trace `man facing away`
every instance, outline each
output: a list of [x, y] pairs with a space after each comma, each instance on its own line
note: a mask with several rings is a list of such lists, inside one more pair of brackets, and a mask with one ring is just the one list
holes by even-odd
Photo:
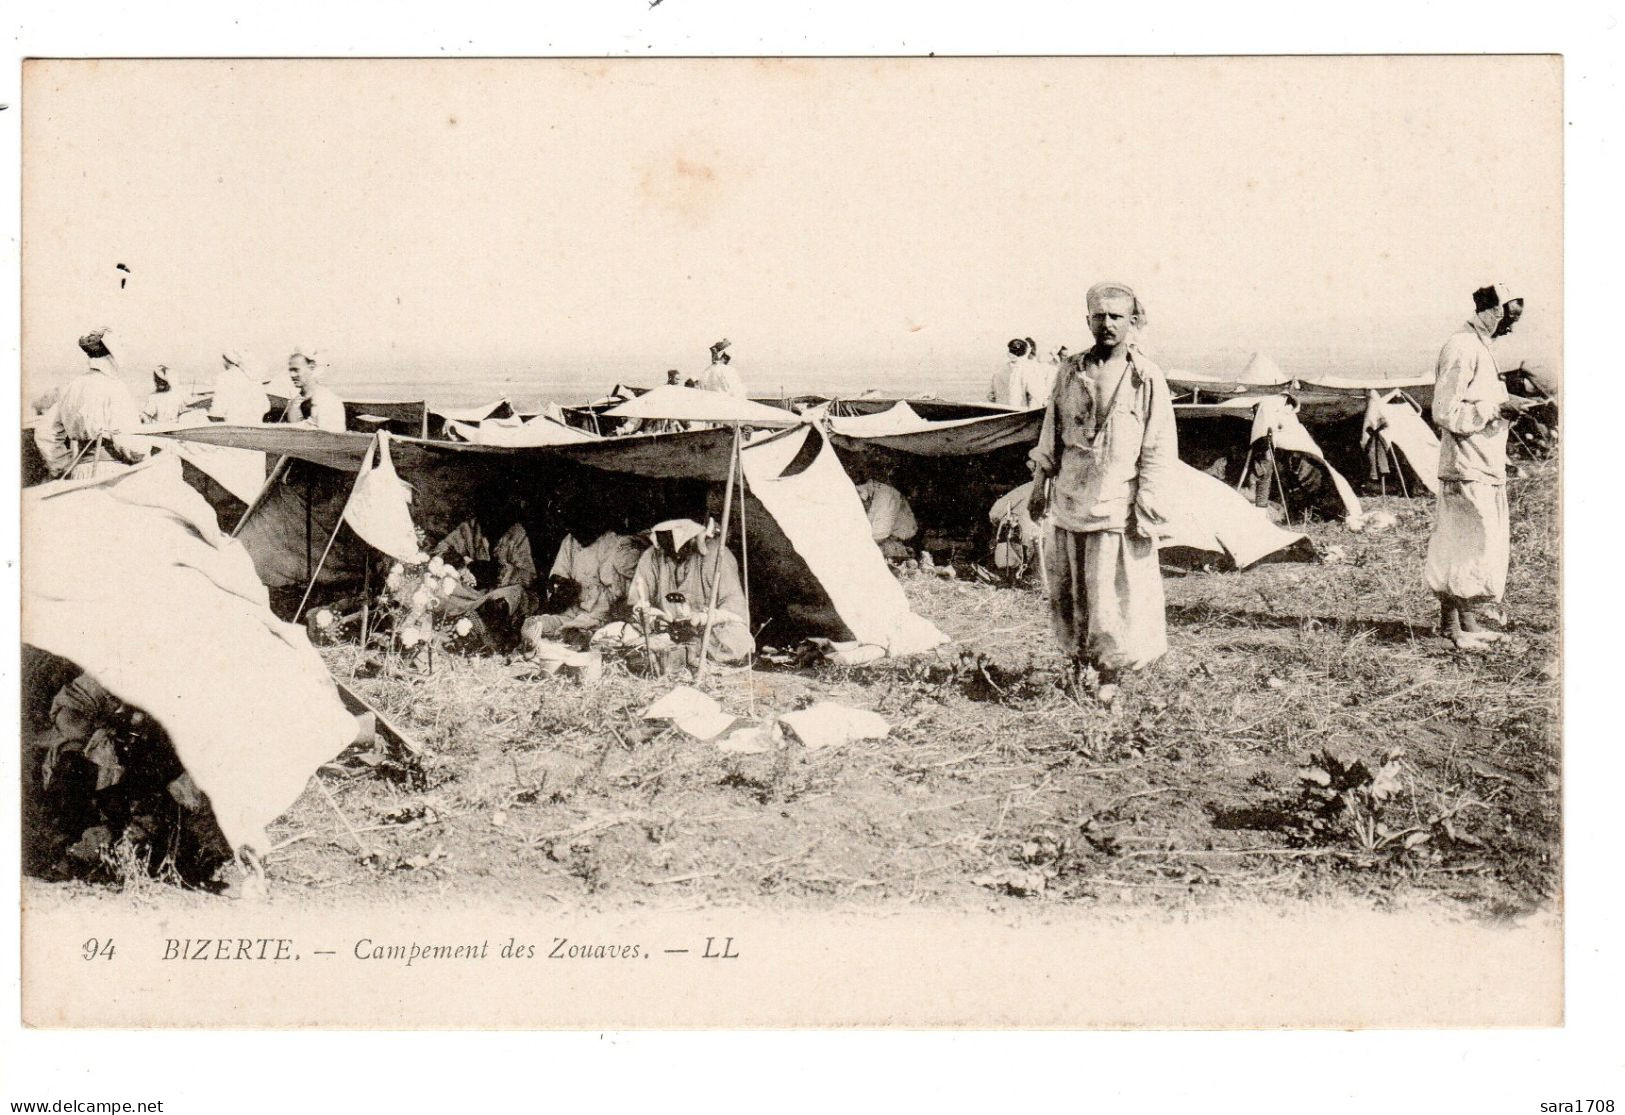
[[231, 425], [252, 425], [262, 423], [271, 405], [261, 383], [246, 371], [243, 354], [237, 350], [228, 350], [222, 353], [222, 367], [213, 384], [213, 396], [208, 413], [209, 419]]
[[1166, 652], [1165, 603], [1153, 529], [1167, 520], [1162, 510], [1164, 488], [1177, 461], [1177, 435], [1170, 395], [1161, 369], [1136, 349], [1132, 339], [1147, 317], [1133, 289], [1121, 283], [1100, 283], [1087, 292], [1088, 323], [1096, 344], [1064, 366], [1047, 408], [1039, 443], [1030, 456], [1035, 475], [1028, 511], [1036, 523], [1053, 510], [1054, 522], [1047, 548], [1052, 627], [1063, 653], [1071, 659], [1075, 680], [1096, 671], [1100, 703], [1110, 706], [1117, 696], [1120, 672], [1144, 667]]
[[872, 478], [855, 485], [866, 513], [873, 539], [888, 561], [903, 561], [913, 556], [912, 543], [918, 533], [918, 524], [910, 505], [899, 489], [881, 480]]
[[743, 398], [746, 394], [742, 380], [738, 373], [731, 368], [731, 357], [727, 351], [731, 344], [730, 340], [724, 339], [710, 347], [711, 363], [699, 377], [697, 385], [702, 390], [722, 392], [731, 396]]
[[67, 386], [43, 422], [35, 429], [36, 444], [54, 478], [82, 479], [107, 474], [146, 458], [149, 450], [145, 440], [126, 436], [140, 425], [137, 409], [128, 388], [119, 380], [117, 362], [105, 343], [106, 328], [82, 336], [78, 343], [88, 360], [87, 370]]
[[1503, 597], [1509, 561], [1509, 529], [1506, 490], [1506, 448], [1509, 423], [1523, 408], [1510, 397], [1499, 375], [1490, 340], [1508, 332], [1522, 313], [1523, 301], [1498, 283], [1473, 292], [1475, 314], [1445, 342], [1438, 357], [1432, 414], [1440, 434], [1439, 489], [1435, 524], [1424, 567], [1427, 586], [1441, 600], [1441, 635], [1462, 649], [1476, 650], [1505, 637], [1483, 626], [1477, 611]]

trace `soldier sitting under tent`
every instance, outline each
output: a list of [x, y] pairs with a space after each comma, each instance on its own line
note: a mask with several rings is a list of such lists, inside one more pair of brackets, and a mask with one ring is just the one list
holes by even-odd
[[29, 840], [29, 869], [50, 878], [97, 878], [129, 866], [116, 857], [127, 851], [142, 871], [172, 870], [186, 885], [209, 885], [219, 867], [232, 858], [206, 798], [186, 771], [161, 727], [146, 714], [125, 704], [88, 674], [79, 674], [57, 691], [50, 708], [51, 727], [33, 739], [38, 754], [26, 775], [37, 798], [31, 811], [35, 824]]
[[536, 588], [537, 575], [527, 531], [522, 521], [528, 504], [522, 497], [516, 504], [516, 520], [492, 547], [477, 517], [468, 517], [435, 546], [432, 555], [454, 570], [463, 587], [446, 599], [445, 616], [453, 619], [470, 614], [488, 630], [484, 633], [501, 644], [511, 642], [518, 627], [542, 604]]
[[550, 570], [547, 589], [541, 608], [543, 614], [530, 616], [523, 624], [523, 640], [530, 646], [543, 639], [587, 642], [594, 633], [613, 620], [624, 619], [626, 595], [644, 549], [635, 538], [618, 533], [596, 508], [582, 501], [573, 514], [574, 525], [562, 542]]
[[[625, 653], [628, 666], [671, 675], [685, 667], [698, 669], [703, 657], [716, 665], [746, 664], [755, 650], [738, 564], [732, 553], [705, 527], [690, 519], [675, 519], [659, 523], [648, 532], [653, 542], [640, 559], [627, 593], [632, 621], [607, 625], [593, 641], [596, 645], [617, 647]], [[708, 642], [705, 632], [708, 609], [711, 619]]]
[[913, 540], [918, 536], [918, 524], [908, 501], [898, 489], [878, 479], [870, 479], [858, 484], [856, 488], [864, 507], [874, 540], [889, 562], [905, 561], [914, 556]]

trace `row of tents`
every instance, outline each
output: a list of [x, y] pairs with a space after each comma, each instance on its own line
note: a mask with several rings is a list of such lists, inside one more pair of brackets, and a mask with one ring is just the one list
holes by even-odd
[[[195, 422], [148, 430], [159, 450], [146, 463], [95, 481], [41, 483], [23, 494], [24, 642], [72, 662], [163, 723], [233, 846], [265, 850], [264, 828], [300, 794], [311, 772], [355, 738], [356, 721], [300, 627], [276, 618], [273, 599], [356, 582], [379, 551], [399, 560], [469, 517], [524, 523], [541, 568], [578, 514], [618, 508], [625, 530], [675, 516], [712, 517], [725, 490], [736, 513], [722, 516], [727, 541], [744, 560], [754, 629], [779, 645], [808, 634], [894, 656], [928, 650], [947, 641], [941, 631], [914, 611], [871, 538], [854, 480], [881, 475], [909, 493], [927, 530], [956, 516], [986, 522], [988, 507], [1018, 494], [1043, 413], [928, 400], [808, 399], [753, 402], [682, 388], [626, 391], [598, 406], [520, 415], [508, 403], [432, 412], [422, 404], [350, 404], [350, 430], [339, 434], [279, 423], [236, 427]], [[1274, 557], [1312, 555], [1304, 535], [1277, 526], [1233, 484], [1193, 465], [1180, 470], [1170, 549], [1184, 548], [1237, 568]], [[1324, 476], [1340, 514], [1358, 514], [1358, 501], [1289, 404], [1267, 396], [1186, 403], [1236, 423], [1242, 455], [1269, 453]], [[1421, 409], [1404, 396], [1370, 398], [1390, 419], [1377, 432], [1420, 478], [1433, 475]], [[692, 424], [681, 432], [610, 434], [622, 422]], [[375, 515], [380, 492], [397, 501], [389, 529]]]

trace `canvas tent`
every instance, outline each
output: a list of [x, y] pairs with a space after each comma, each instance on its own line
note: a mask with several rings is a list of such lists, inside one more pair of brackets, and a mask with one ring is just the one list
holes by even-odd
[[303, 630], [278, 621], [267, 608], [267, 594], [244, 547], [220, 534], [208, 504], [182, 480], [177, 457], [160, 455], [141, 465], [96, 480], [47, 483], [22, 493], [22, 641], [73, 662], [122, 700], [147, 712], [165, 728], [182, 763], [205, 794], [231, 847], [268, 851], [265, 827], [295, 802], [313, 772], [354, 740], [358, 728]]
[[474, 423], [451, 421], [445, 427], [446, 434], [453, 439], [476, 445], [490, 445], [519, 447], [573, 444], [595, 440], [596, 436], [588, 431], [573, 427], [544, 414], [521, 421], [518, 417], [489, 419]]
[[[1305, 534], [1285, 530], [1271, 522], [1266, 512], [1252, 504], [1226, 483], [1179, 461], [1169, 477], [1169, 487], [1165, 493], [1168, 522], [1159, 532], [1158, 549], [1165, 556], [1184, 550], [1224, 563], [1230, 568], [1245, 569], [1270, 557], [1309, 560], [1314, 552]], [[1032, 486], [1030, 480], [1000, 499], [989, 513], [990, 521], [997, 523], [1011, 517], [1019, 526], [1022, 539], [1028, 546], [1044, 543], [1043, 534], [1025, 510]]]
[[603, 412], [609, 417], [623, 419], [666, 420], [736, 423], [759, 427], [780, 427], [796, 425], [801, 421], [799, 417], [782, 409], [716, 392], [674, 385], [662, 385], [616, 405]]
[[455, 423], [479, 426], [481, 423], [513, 419], [517, 413], [505, 397], [479, 405], [463, 407], [436, 406], [428, 408], [427, 436], [431, 438], [445, 437], [450, 426]]
[[[754, 627], [772, 621], [771, 637], [789, 637], [797, 631], [882, 646], [894, 654], [913, 653], [945, 641], [939, 631], [910, 614], [901, 589], [870, 539], [857, 495], [821, 432], [804, 426], [755, 439], [740, 452], [747, 484], [743, 500]], [[481, 445], [407, 438], [384, 438], [393, 468], [411, 489], [410, 518], [431, 538], [441, 537], [469, 515], [496, 508], [517, 492], [529, 497], [525, 523], [538, 569], [546, 570], [567, 527], [571, 499], [587, 498], [625, 513], [622, 529], [637, 530], [670, 517], [705, 518], [732, 466], [734, 430], [717, 427], [678, 434], [607, 438], [544, 446]], [[326, 539], [337, 538], [321, 574], [327, 583], [360, 577], [366, 551], [349, 529], [334, 533], [365, 457], [377, 450], [374, 437], [286, 427], [216, 427], [176, 432], [179, 438], [288, 456], [297, 464], [246, 520], [240, 535], [265, 582], [274, 588], [302, 586], [315, 570]]]
[[[903, 490], [921, 523], [951, 523], [974, 538], [972, 547], [980, 553], [985, 524], [966, 521], [989, 507], [1005, 507], [1011, 489], [1028, 480], [1027, 456], [1043, 428], [1043, 408], [987, 414], [973, 418], [927, 421], [908, 403], [897, 403], [886, 410], [847, 418], [829, 418], [830, 440], [841, 453], [852, 476], [882, 478]], [[1221, 556], [1241, 568], [1296, 547], [1304, 536], [1267, 525], [1267, 517], [1221, 481], [1181, 466], [1174, 492], [1178, 507], [1175, 547]], [[1301, 459], [1323, 476], [1337, 514], [1358, 514], [1358, 500], [1349, 484], [1321, 456], [1318, 446], [1292, 410], [1263, 406], [1257, 397], [1220, 405], [1231, 420], [1246, 427], [1233, 432], [1244, 450], [1262, 439], [1296, 464]], [[1004, 514], [989, 514], [985, 522], [1000, 523]], [[1187, 453], [1181, 430], [1181, 459]], [[1240, 454], [1232, 467], [1240, 471]]]
[[942, 420], [925, 419], [908, 401], [900, 401], [885, 410], [859, 416], [828, 418], [833, 442], [841, 449], [859, 453], [880, 448], [922, 457], [955, 457], [988, 453], [1012, 447], [1035, 445], [1042, 427], [1044, 408], [1004, 411], [979, 416]]
[[1291, 394], [1303, 422], [1316, 429], [1362, 418], [1369, 391], [1404, 391], [1423, 409], [1431, 404], [1434, 380], [1431, 373], [1424, 376], [1399, 378], [1357, 375], [1296, 377], [1287, 375], [1270, 358], [1256, 354], [1238, 375], [1216, 375], [1187, 371], [1170, 371], [1166, 377], [1177, 403], [1204, 404], [1229, 401], [1246, 402], [1270, 395]]
[[1218, 476], [1239, 487], [1251, 476], [1271, 498], [1280, 498], [1289, 514], [1297, 515], [1311, 508], [1330, 518], [1360, 515], [1360, 501], [1344, 475], [1331, 461], [1302, 419], [1293, 395], [1250, 395], [1213, 403], [1176, 403], [1174, 407], [1179, 433], [1181, 459], [1200, 470]]
[[1363, 424], [1362, 447], [1366, 448], [1373, 467], [1384, 484], [1390, 471], [1398, 473], [1395, 479], [1402, 492], [1410, 494], [1411, 481], [1429, 493], [1438, 493], [1439, 437], [1423, 418], [1417, 405], [1402, 393], [1370, 391]]

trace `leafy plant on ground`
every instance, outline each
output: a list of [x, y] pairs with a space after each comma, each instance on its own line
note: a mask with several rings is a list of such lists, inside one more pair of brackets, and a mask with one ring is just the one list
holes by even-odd
[[1406, 825], [1400, 820], [1396, 800], [1403, 791], [1403, 750], [1390, 748], [1374, 771], [1363, 759], [1350, 760], [1327, 749], [1312, 754], [1306, 766], [1299, 770], [1299, 795], [1289, 811], [1289, 832], [1301, 843], [1323, 845], [1349, 843], [1368, 853], [1412, 850], [1432, 839], [1428, 826]]

